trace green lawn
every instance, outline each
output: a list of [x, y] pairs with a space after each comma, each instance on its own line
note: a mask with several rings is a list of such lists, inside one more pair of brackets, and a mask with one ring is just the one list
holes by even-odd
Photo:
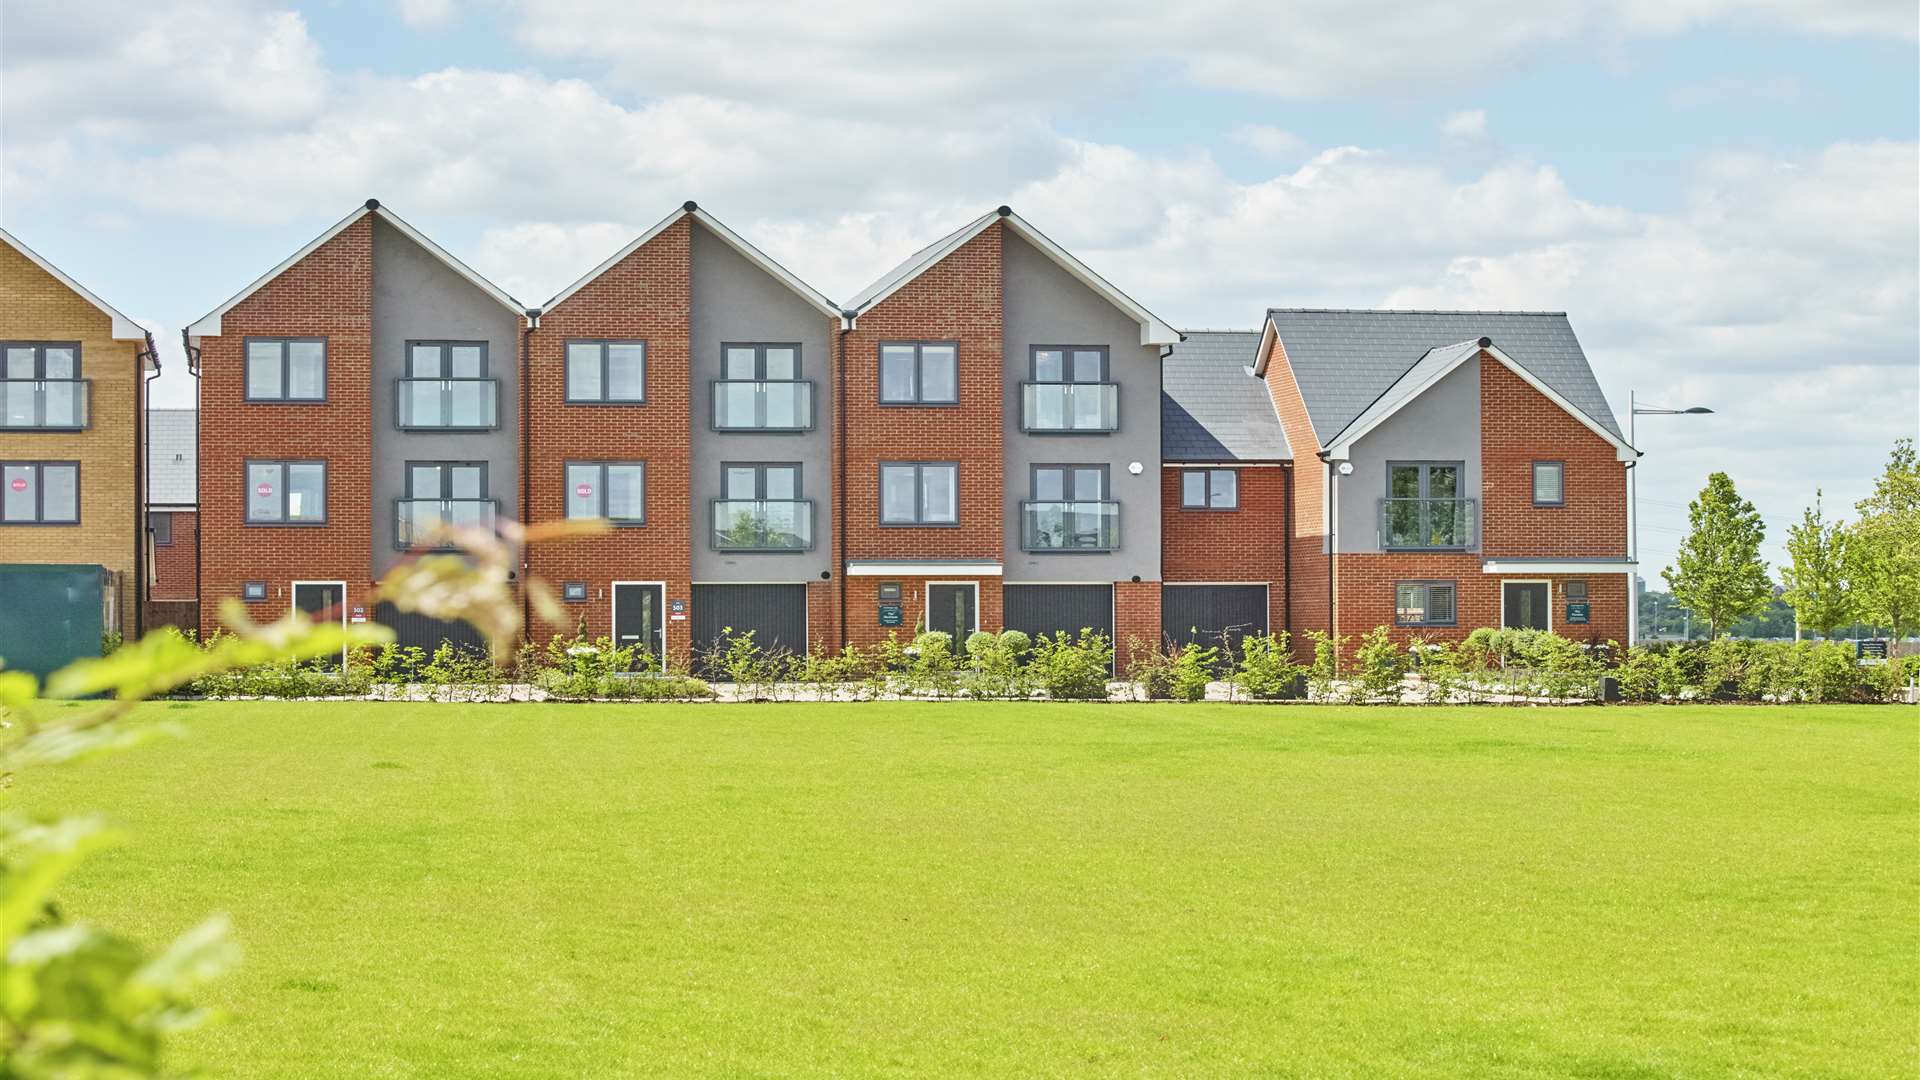
[[481, 706], [213, 703], [144, 706], [143, 716], [183, 721], [190, 737], [25, 777], [11, 797], [33, 811], [102, 810], [131, 834], [128, 845], [89, 864], [63, 893], [71, 911], [158, 943], [218, 909], [232, 914], [247, 958], [209, 994], [234, 1017], [180, 1042], [181, 1059], [223, 1076], [488, 1077], [671, 1075], [1913, 1076], [1920, 1068], [1920, 710], [1899, 707], [1383, 709], [958, 704]]

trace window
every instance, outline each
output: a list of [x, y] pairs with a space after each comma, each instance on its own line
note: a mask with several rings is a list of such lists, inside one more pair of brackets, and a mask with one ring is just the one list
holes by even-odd
[[1104, 465], [1035, 465], [1031, 473], [1031, 500], [1022, 507], [1023, 549], [1032, 552], [1063, 551], [1112, 551], [1118, 546], [1117, 526], [1119, 505], [1108, 500], [1108, 467]]
[[487, 486], [485, 462], [408, 462], [406, 487], [408, 498], [440, 500], [462, 500], [485, 499]]
[[1032, 381], [1040, 383], [1101, 383], [1107, 381], [1108, 351], [1105, 347], [1034, 346], [1031, 357]]
[[80, 376], [80, 349], [77, 343], [7, 342], [0, 350], [0, 430], [67, 429], [86, 428], [88, 420], [88, 386]]
[[1108, 467], [1104, 465], [1037, 465], [1033, 467], [1031, 486], [1033, 501], [1060, 501], [1093, 502], [1105, 500], [1108, 480]]
[[326, 521], [325, 491], [327, 466], [321, 461], [262, 461], [250, 460], [246, 463], [247, 497], [246, 520], [248, 524], [318, 524]]
[[1461, 498], [1461, 477], [1465, 466], [1460, 462], [1388, 462], [1387, 496], [1382, 502], [1382, 544], [1389, 549], [1441, 549], [1464, 548], [1472, 542], [1473, 527], [1471, 502]]
[[398, 426], [403, 429], [484, 429], [496, 426], [498, 413], [497, 381], [487, 378], [488, 354], [486, 342], [416, 341], [408, 344], [405, 378], [400, 381], [396, 398]]
[[267, 599], [267, 583], [263, 581], [249, 581], [244, 583], [243, 590], [243, 598], [247, 601], [263, 601]]
[[805, 430], [813, 426], [811, 384], [800, 379], [800, 345], [793, 343], [729, 343], [722, 346], [722, 378], [713, 382], [713, 425], [716, 430]]
[[958, 525], [957, 490], [958, 463], [887, 463], [880, 466], [881, 496], [881, 524], [886, 525]]
[[252, 401], [318, 402], [326, 399], [326, 338], [249, 338], [245, 340], [246, 363], [246, 399]]
[[1429, 581], [1425, 582], [1402, 582], [1395, 585], [1395, 626], [1456, 626], [1456, 586], [1454, 582]]
[[78, 490], [79, 464], [75, 462], [15, 462], [0, 462], [0, 524], [11, 525], [56, 524], [79, 524]]
[[1567, 601], [1576, 603], [1588, 601], [1588, 583], [1584, 580], [1566, 581], [1564, 588]]
[[156, 547], [170, 546], [173, 542], [172, 531], [172, 515], [168, 513], [149, 513], [149, 527], [153, 537], [153, 542]]
[[1537, 506], [1564, 506], [1564, 463], [1559, 461], [1534, 461], [1532, 465], [1532, 503]]
[[1107, 433], [1118, 429], [1117, 403], [1118, 387], [1109, 381], [1109, 357], [1107, 347], [1057, 346], [1033, 346], [1030, 356], [1030, 381], [1022, 385], [1022, 430], [1041, 433], [1065, 432], [1088, 433]]
[[641, 341], [568, 341], [566, 348], [566, 402], [571, 403], [602, 403], [627, 404], [645, 402], [645, 343]]
[[495, 504], [487, 495], [487, 468], [484, 462], [408, 462], [406, 468], [406, 496], [396, 503], [396, 547], [407, 548], [432, 540], [443, 526], [491, 529], [495, 523]]
[[1182, 471], [1181, 484], [1181, 505], [1183, 509], [1237, 510], [1237, 471], [1232, 469], [1190, 469]]
[[645, 464], [641, 462], [570, 462], [565, 465], [567, 518], [607, 518], [617, 525], [640, 525], [645, 523]]
[[726, 463], [722, 465], [722, 495], [714, 507], [714, 543], [717, 550], [735, 552], [806, 551], [811, 545], [811, 504], [802, 499], [801, 466], [797, 463]]
[[957, 343], [882, 343], [880, 347], [880, 401], [884, 404], [954, 404], [958, 401], [957, 378]]

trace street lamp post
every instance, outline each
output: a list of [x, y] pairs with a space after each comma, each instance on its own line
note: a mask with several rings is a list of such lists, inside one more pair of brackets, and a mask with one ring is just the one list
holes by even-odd
[[[1639, 466], [1637, 460], [1629, 472], [1630, 504], [1629, 508], [1631, 557], [1632, 564], [1629, 613], [1629, 645], [1636, 644], [1638, 639], [1640, 572], [1638, 541], [1637, 482]], [[1710, 414], [1714, 410], [1701, 406], [1696, 406], [1678, 409], [1653, 406], [1641, 406], [1638, 402], [1635, 392], [1630, 390], [1628, 444], [1638, 450], [1635, 418], [1640, 415], [1693, 415]]]

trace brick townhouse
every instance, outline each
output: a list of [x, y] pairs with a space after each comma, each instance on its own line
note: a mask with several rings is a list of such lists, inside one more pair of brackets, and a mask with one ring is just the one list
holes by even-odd
[[7, 666], [44, 673], [82, 655], [98, 655], [105, 632], [139, 633], [143, 551], [141, 441], [147, 379], [160, 370], [147, 330], [95, 295], [5, 230], [0, 230], [0, 592], [0, 658]]
[[1584, 637], [1626, 638], [1625, 467], [1633, 461], [1563, 315], [1272, 311], [1260, 332], [1176, 331], [1005, 206], [927, 245], [843, 305], [833, 303], [690, 201], [538, 308], [525, 308], [372, 200], [188, 331], [201, 383], [202, 597], [243, 596], [266, 616], [296, 606], [385, 621], [421, 645], [470, 633], [366, 606], [371, 587], [438, 520], [608, 518], [610, 531], [535, 549], [523, 568], [560, 592], [572, 628], [680, 658], [703, 655], [731, 630], [790, 651], [936, 629], [1102, 630], [1121, 643], [1316, 629], [1458, 635], [1475, 625], [1543, 625]]

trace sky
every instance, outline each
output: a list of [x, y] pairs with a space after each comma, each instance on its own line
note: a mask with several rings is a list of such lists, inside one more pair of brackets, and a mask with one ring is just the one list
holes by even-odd
[[1463, 0], [1432, 6], [1364, 0], [1188, 0], [1178, 5], [1121, 0], [662, 4], [629, 0], [185, 0], [9, 0], [0, 10], [0, 224], [160, 336], [166, 361], [157, 404], [192, 404], [177, 333], [372, 196], [525, 302], [537, 304], [691, 198], [816, 287], [843, 300], [917, 247], [1004, 202], [1176, 327], [1256, 329], [1267, 306], [1566, 310], [1623, 425], [1628, 401], [1714, 408], [1713, 415], [1640, 418], [1641, 553], [1654, 581], [1685, 533], [1686, 503], [1720, 469], [1766, 515], [1769, 560], [1820, 489], [1830, 515], [1850, 516], [1895, 442], [1920, 433], [1920, 15], [1913, 0]]

